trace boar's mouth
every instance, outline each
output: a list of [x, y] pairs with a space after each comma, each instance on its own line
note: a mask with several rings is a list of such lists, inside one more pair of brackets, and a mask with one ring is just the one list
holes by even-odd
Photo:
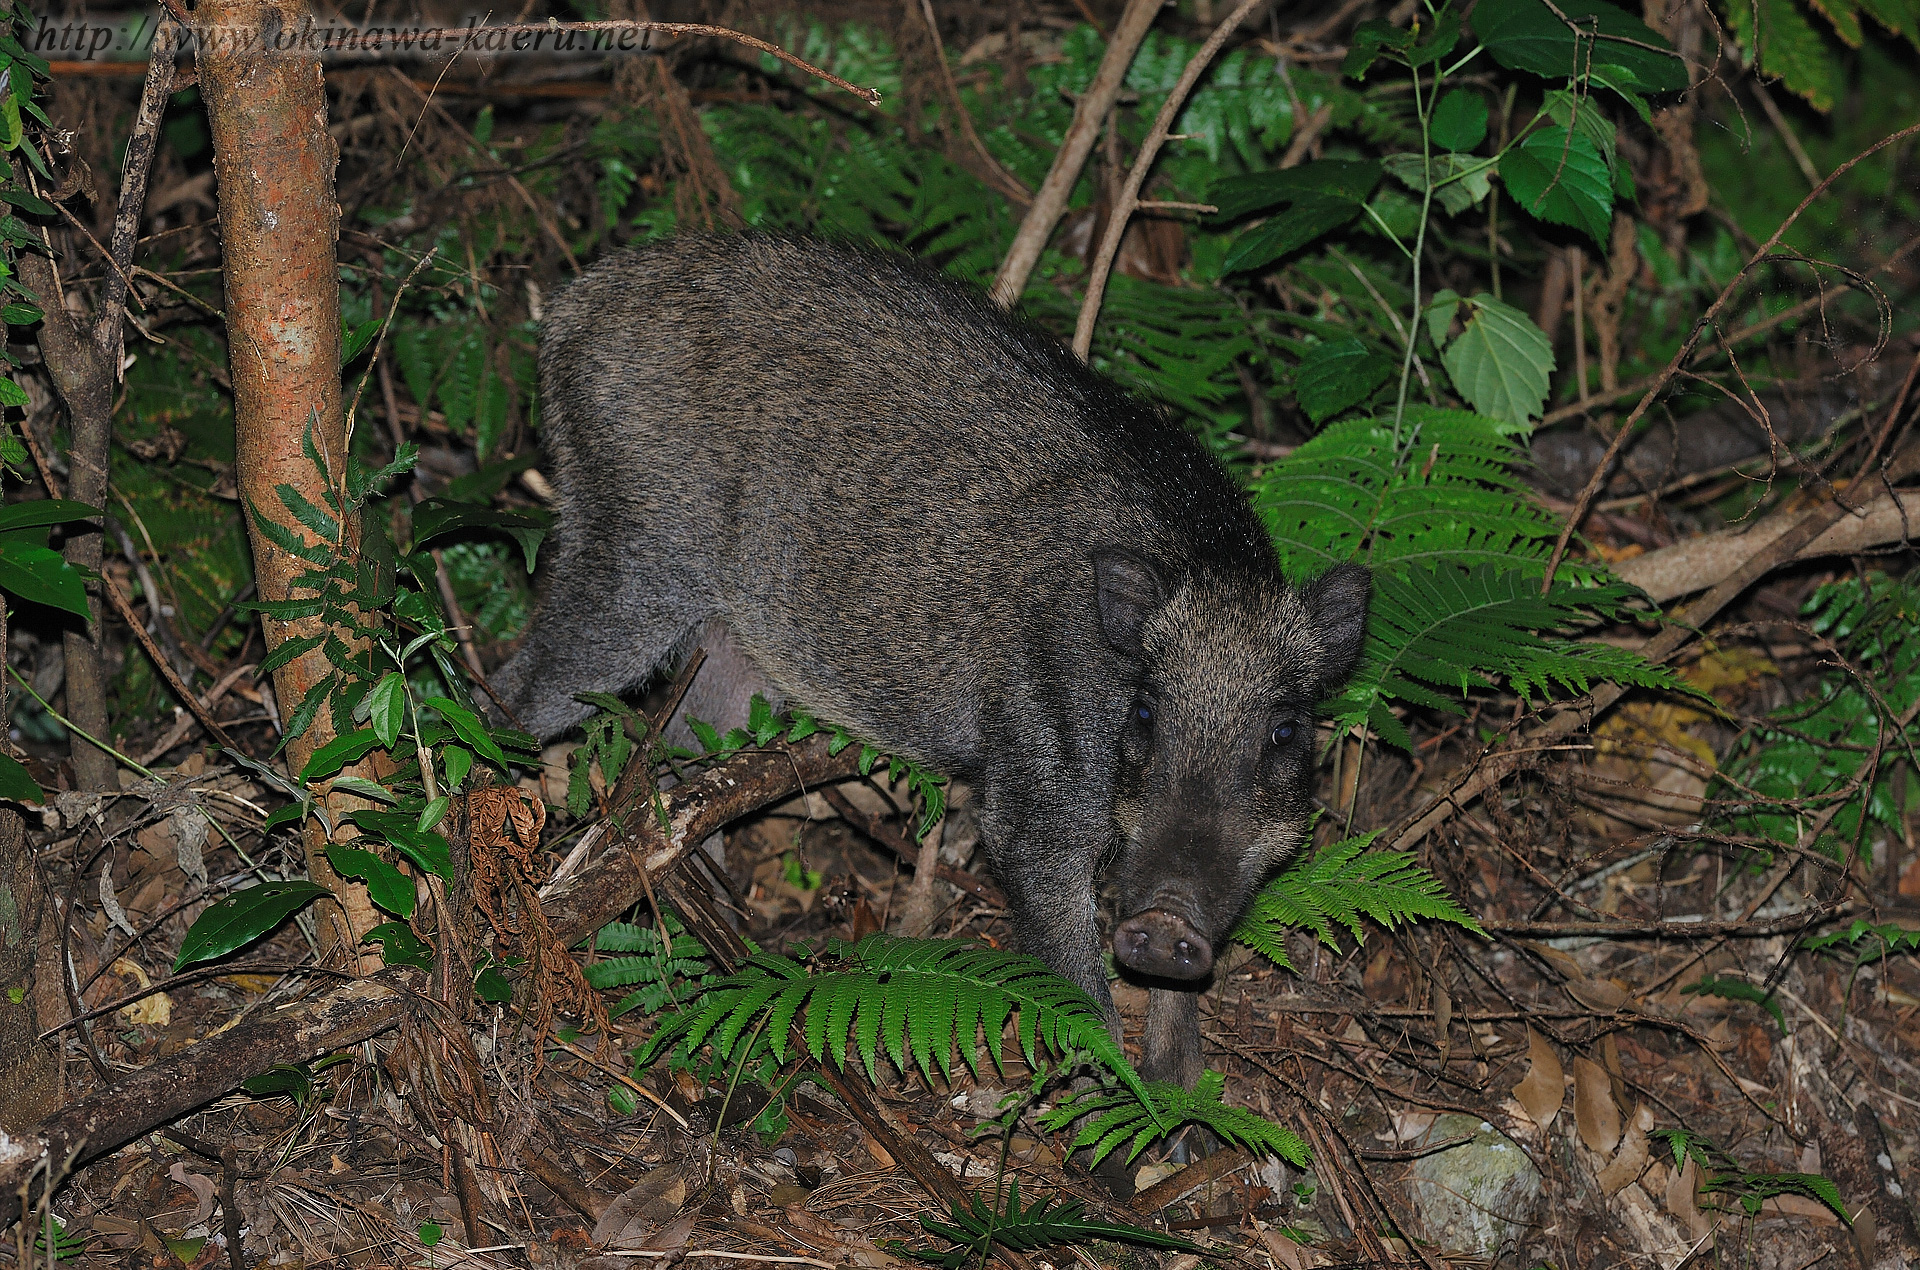
[[1185, 918], [1167, 908], [1148, 908], [1127, 918], [1118, 925], [1113, 936], [1114, 954], [1120, 963], [1140, 974], [1156, 978], [1186, 981], [1204, 979], [1210, 972], [1213, 960], [1212, 941], [1202, 934]]

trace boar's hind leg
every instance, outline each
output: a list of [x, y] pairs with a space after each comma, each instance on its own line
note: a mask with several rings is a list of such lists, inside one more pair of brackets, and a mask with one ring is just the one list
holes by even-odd
[[1199, 999], [1199, 992], [1150, 988], [1149, 992], [1145, 1040], [1144, 1075], [1149, 1079], [1175, 1082], [1190, 1089], [1202, 1072]]
[[685, 643], [701, 616], [649, 602], [649, 591], [616, 574], [585, 570], [576, 562], [557, 562], [553, 581], [520, 651], [497, 673], [494, 684], [528, 730], [548, 739], [592, 714], [592, 707], [574, 700], [576, 694], [591, 692], [618, 693], [644, 682]]

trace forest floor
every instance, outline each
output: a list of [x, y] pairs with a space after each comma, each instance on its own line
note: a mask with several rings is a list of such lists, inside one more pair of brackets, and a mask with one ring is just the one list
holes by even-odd
[[[1295, 1130], [1313, 1150], [1311, 1169], [1223, 1150], [1180, 1165], [1147, 1153], [1128, 1166], [1134, 1199], [1067, 1161], [1064, 1138], [997, 1118], [1029, 1074], [1019, 1062], [948, 1082], [885, 1066], [873, 1079], [892, 1149], [825, 1089], [800, 1081], [771, 1133], [755, 1083], [652, 1072], [634, 1115], [617, 1112], [627, 1060], [658, 1018], [629, 1012], [605, 1038], [556, 1032], [534, 1047], [518, 1012], [491, 1008], [459, 1032], [477, 1059], [492, 1130], [460, 1145], [437, 1138], [377, 1041], [331, 1065], [282, 1071], [277, 1093], [236, 1094], [79, 1172], [57, 1207], [84, 1247], [71, 1265], [242, 1266], [224, 1245], [238, 1232], [248, 1265], [576, 1265], [886, 1265], [907, 1261], [897, 1242], [944, 1251], [919, 1220], [946, 1216], [897, 1159], [901, 1136], [919, 1142], [970, 1191], [1077, 1198], [1092, 1216], [1161, 1228], [1204, 1246], [1205, 1253], [1154, 1253], [1104, 1241], [1007, 1255], [1013, 1265], [1315, 1265], [1732, 1266], [1771, 1270], [1862, 1264], [1875, 1233], [1843, 1222], [1808, 1177], [1829, 1179], [1849, 1215], [1871, 1194], [1910, 1195], [1920, 1137], [1920, 967], [1911, 955], [1880, 959], [1872, 936], [1818, 955], [1800, 948], [1810, 923], [1855, 911], [1834, 899], [1839, 865], [1707, 850], [1680, 833], [1691, 773], [1670, 746], [1549, 766], [1428, 840], [1423, 856], [1490, 934], [1424, 924], [1333, 948], [1296, 934], [1291, 974], [1235, 946], [1203, 1000], [1206, 1064], [1225, 1077], [1225, 1096]], [[244, 873], [246, 863], [157, 800], [127, 797], [99, 808], [68, 798], [47, 813], [42, 858], [72, 868], [95, 810], [104, 813], [106, 886], [71, 892], [70, 953], [87, 1009], [146, 994], [67, 1033], [70, 1082], [87, 1086], [86, 1049], [114, 1077], [327, 986], [328, 980], [283, 974], [311, 955], [297, 923], [229, 965], [165, 979], [208, 880]], [[903, 905], [910, 872], [814, 795], [733, 827], [720, 901], [754, 942], [769, 950], [887, 928]], [[1460, 756], [1441, 740], [1414, 766], [1382, 760], [1358, 787], [1365, 820], [1378, 823], [1435, 789]], [[941, 882], [936, 933], [1010, 945], [1005, 912]], [[270, 802], [256, 783], [195, 756], [170, 774], [212, 809]], [[1889, 897], [1879, 921], [1920, 900], [1920, 865], [1855, 878]], [[952, 868], [978, 867], [964, 803], [947, 821], [942, 857]], [[887, 789], [871, 781], [841, 787], [862, 813], [895, 811]], [[1115, 993], [1135, 1044], [1146, 993], [1120, 982]], [[1791, 692], [1791, 684], [1723, 674], [1720, 693]], [[1682, 737], [1668, 707], [1630, 707], [1627, 719]], [[1678, 1168], [1670, 1130], [1691, 1134], [1709, 1165]], [[1673, 938], [1673, 923], [1698, 924], [1698, 938]], [[205, 1145], [232, 1142], [224, 1167]]]

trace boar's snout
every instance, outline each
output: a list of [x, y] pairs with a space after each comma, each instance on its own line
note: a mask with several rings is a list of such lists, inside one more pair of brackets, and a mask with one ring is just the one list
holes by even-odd
[[1194, 980], [1204, 978], [1210, 970], [1213, 959], [1212, 944], [1185, 919], [1164, 909], [1149, 909], [1123, 920], [1115, 930], [1113, 945], [1117, 959], [1132, 970], [1152, 977], [1177, 980]]

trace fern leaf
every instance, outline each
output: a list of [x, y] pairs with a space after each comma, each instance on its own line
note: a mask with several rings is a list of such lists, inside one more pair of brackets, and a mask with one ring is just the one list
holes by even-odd
[[1566, 640], [1555, 633], [1599, 614], [1622, 614], [1634, 592], [1620, 582], [1585, 588], [1558, 582], [1543, 596], [1536, 578], [1485, 563], [1468, 568], [1446, 563], [1377, 573], [1363, 662], [1332, 710], [1336, 728], [1366, 723], [1391, 744], [1410, 749], [1411, 738], [1389, 707], [1394, 700], [1459, 713], [1466, 693], [1502, 681], [1524, 697], [1549, 697], [1560, 691], [1584, 692], [1599, 680], [1691, 694], [1692, 690], [1670, 669], [1652, 664], [1630, 650]]
[[902, 1248], [909, 1256], [951, 1270], [962, 1270], [970, 1263], [984, 1263], [994, 1243], [1023, 1252], [1063, 1243], [1075, 1243], [1093, 1239], [1116, 1240], [1169, 1250], [1199, 1252], [1200, 1247], [1178, 1237], [1123, 1224], [1092, 1221], [1084, 1216], [1084, 1202], [1060, 1196], [1043, 1197], [1022, 1210], [1018, 1177], [1008, 1181], [1005, 1211], [998, 1210], [975, 1194], [964, 1204], [951, 1204], [951, 1225], [922, 1216], [921, 1224], [928, 1232], [957, 1246], [944, 1253]]
[[1190, 1091], [1169, 1082], [1147, 1082], [1144, 1100], [1128, 1090], [1109, 1087], [1091, 1089], [1054, 1107], [1040, 1118], [1040, 1126], [1049, 1131], [1064, 1130], [1083, 1117], [1088, 1118], [1073, 1142], [1073, 1149], [1089, 1148], [1095, 1164], [1127, 1142], [1126, 1160], [1131, 1162], [1147, 1145], [1188, 1124], [1205, 1127], [1224, 1141], [1257, 1154], [1274, 1154], [1303, 1169], [1310, 1163], [1311, 1153], [1297, 1134], [1248, 1110], [1220, 1101], [1225, 1079], [1217, 1073], [1207, 1071]]
[[961, 941], [917, 940], [875, 934], [850, 947], [837, 940], [805, 963], [771, 953], [756, 953], [734, 975], [697, 986], [697, 996], [665, 1019], [635, 1061], [642, 1067], [675, 1048], [690, 1050], [710, 1042], [721, 1056], [733, 1054], [750, 1028], [763, 1028], [775, 1056], [786, 1062], [788, 1029], [803, 1010], [802, 1041], [810, 1057], [845, 1067], [849, 1048], [872, 1077], [883, 1051], [901, 1071], [916, 1067], [931, 1080], [935, 1066], [949, 1074], [955, 1046], [968, 1069], [979, 1076], [981, 1032], [995, 1067], [1000, 1066], [1000, 1031], [1013, 1018], [1024, 1057], [1038, 1067], [1043, 1051], [1061, 1058], [1076, 1052], [1089, 1054], [1141, 1100], [1146, 1091], [1109, 1031], [1102, 1010], [1079, 988], [1056, 975], [1037, 959]]
[[1440, 880], [1417, 864], [1411, 852], [1368, 851], [1378, 831], [1330, 844], [1293, 863], [1258, 894], [1232, 937], [1285, 969], [1295, 970], [1286, 953], [1285, 936], [1290, 929], [1305, 928], [1330, 947], [1340, 948], [1336, 928], [1345, 928], [1357, 942], [1364, 942], [1363, 917], [1391, 930], [1399, 924], [1424, 919], [1447, 921], [1485, 938], [1479, 923], [1448, 894]]

